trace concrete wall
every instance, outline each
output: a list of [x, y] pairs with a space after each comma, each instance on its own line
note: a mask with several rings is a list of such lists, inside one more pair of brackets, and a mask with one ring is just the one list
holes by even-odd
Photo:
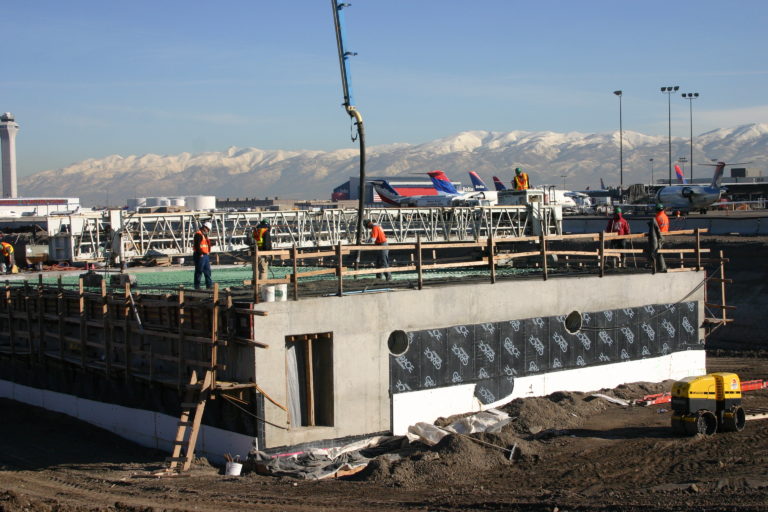
[[[68, 415], [109, 431], [143, 446], [171, 452], [177, 429], [179, 418], [155, 412], [85, 399], [72, 395], [30, 387], [0, 379], [0, 397], [6, 398]], [[224, 453], [238, 454], [244, 458], [253, 446], [254, 438], [240, 434], [208, 426], [202, 424], [195, 453], [198, 457], [203, 456], [216, 463], [224, 463]]]
[[[704, 288], [697, 288], [705, 277], [703, 272], [680, 273], [573, 277], [539, 280], [518, 280], [484, 284], [431, 287], [426, 289], [309, 299], [293, 302], [262, 303], [259, 308], [270, 312], [267, 317], [254, 317], [255, 339], [270, 344], [269, 349], [256, 349], [256, 381], [269, 395], [282, 404], [287, 404], [285, 336], [327, 332], [333, 332], [334, 427], [290, 427], [286, 413], [267, 401], [266, 420], [289, 427], [286, 431], [267, 425], [265, 448], [390, 430], [393, 425], [389, 387], [389, 354], [387, 343], [390, 333], [395, 330], [409, 331], [544, 316], [565, 315], [574, 310], [586, 312], [663, 303], [674, 303], [685, 300], [703, 301]], [[689, 360], [682, 360], [673, 377], [669, 364], [657, 364], [659, 380], [702, 372], [703, 354]], [[407, 416], [398, 418], [399, 423], [424, 419]], [[553, 386], [543, 386], [542, 392], [554, 392]], [[560, 379], [563, 390], [573, 387]], [[700, 304], [699, 310], [702, 317], [704, 308]]]

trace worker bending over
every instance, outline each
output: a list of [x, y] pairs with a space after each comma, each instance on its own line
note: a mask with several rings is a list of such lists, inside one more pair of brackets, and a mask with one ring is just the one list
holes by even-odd
[[[388, 246], [387, 239], [381, 227], [370, 220], [365, 220], [364, 225], [366, 228], [371, 230], [370, 237], [367, 241], [367, 243], [372, 243], [379, 246]], [[389, 269], [388, 254], [388, 249], [384, 249], [377, 251], [376, 268], [383, 269]], [[384, 272], [383, 274], [387, 282], [391, 280], [391, 272]], [[377, 273], [376, 277], [380, 279], [382, 277], [382, 273]]]
[[201, 277], [205, 277], [206, 288], [211, 289], [213, 285], [211, 274], [211, 270], [209, 253], [215, 242], [210, 240], [208, 236], [212, 227], [211, 222], [206, 221], [194, 235], [193, 242], [193, 261], [195, 266], [194, 277], [194, 288], [199, 290], [201, 282]]
[[2, 241], [0, 244], [0, 255], [2, 256], [2, 260], [0, 263], [0, 272], [4, 273], [9, 274], [13, 273], [15, 265], [14, 249], [12, 245], [6, 241]]
[[[271, 227], [268, 221], [264, 219], [262, 219], [254, 230], [253, 235], [255, 245], [258, 251], [265, 251], [272, 250]], [[258, 264], [258, 275], [259, 279], [266, 279], [268, 273], [270, 261], [270, 257], [266, 256], [259, 256], [257, 266]]]
[[515, 175], [513, 183], [514, 187], [514, 190], [525, 190], [529, 189], [529, 178], [527, 173], [523, 172], [521, 168], [517, 167], [515, 170]]

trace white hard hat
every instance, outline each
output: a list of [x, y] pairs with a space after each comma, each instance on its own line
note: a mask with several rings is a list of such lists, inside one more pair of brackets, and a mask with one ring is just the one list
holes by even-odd
[[212, 223], [208, 221], [207, 221], [203, 223], [203, 226], [209, 230], [213, 229], [212, 228]]

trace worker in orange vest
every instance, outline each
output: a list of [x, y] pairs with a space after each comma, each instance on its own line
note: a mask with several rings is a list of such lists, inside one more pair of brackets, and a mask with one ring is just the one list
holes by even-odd
[[514, 190], [525, 190], [529, 189], [529, 178], [527, 173], [523, 172], [521, 168], [515, 168], [515, 175], [513, 184], [514, 186]]
[[[265, 250], [272, 250], [271, 227], [268, 221], [264, 219], [262, 219], [253, 232], [254, 243], [259, 251]], [[258, 265], [259, 279], [266, 279], [269, 268], [270, 258], [266, 256], [259, 256]]]
[[0, 270], [5, 273], [10, 274], [12, 273], [15, 266], [15, 262], [14, 249], [12, 245], [6, 241], [2, 241], [0, 244], [0, 255], [2, 255], [2, 267]]
[[[388, 246], [387, 239], [381, 227], [370, 220], [365, 220], [364, 225], [366, 228], [371, 230], [370, 237], [367, 241], [367, 243], [372, 243], [379, 246]], [[376, 268], [385, 269], [389, 268], [388, 255], [388, 249], [384, 249], [377, 252]], [[390, 281], [392, 277], [390, 272], [384, 272], [383, 275], [386, 280]], [[380, 279], [383, 273], [379, 273], [375, 276]]]
[[656, 204], [656, 211], [655, 220], [658, 226], [661, 233], [665, 233], [669, 231], [669, 219], [666, 213], [662, 204]]
[[193, 242], [193, 261], [195, 266], [194, 279], [194, 288], [199, 290], [201, 282], [201, 277], [205, 277], [206, 286], [207, 290], [213, 287], [209, 254], [211, 249], [215, 242], [210, 240], [208, 236], [212, 227], [211, 222], [206, 221], [194, 235]]

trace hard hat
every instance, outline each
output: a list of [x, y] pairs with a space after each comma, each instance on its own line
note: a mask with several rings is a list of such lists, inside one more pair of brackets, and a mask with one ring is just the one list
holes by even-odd
[[522, 171], [520, 167], [516, 167], [518, 168], [515, 168], [515, 172], [516, 174], [520, 174]]
[[622, 211], [621, 208], [617, 206], [617, 207], [614, 208], [614, 212], [615, 214], [619, 214], [623, 212]]
[[664, 209], [664, 207], [661, 203], [657, 203], [655, 207], [657, 211], [660, 211]]
[[212, 223], [208, 221], [207, 221], [203, 223], [203, 227], [207, 228], [209, 230], [213, 229], [212, 228]]

